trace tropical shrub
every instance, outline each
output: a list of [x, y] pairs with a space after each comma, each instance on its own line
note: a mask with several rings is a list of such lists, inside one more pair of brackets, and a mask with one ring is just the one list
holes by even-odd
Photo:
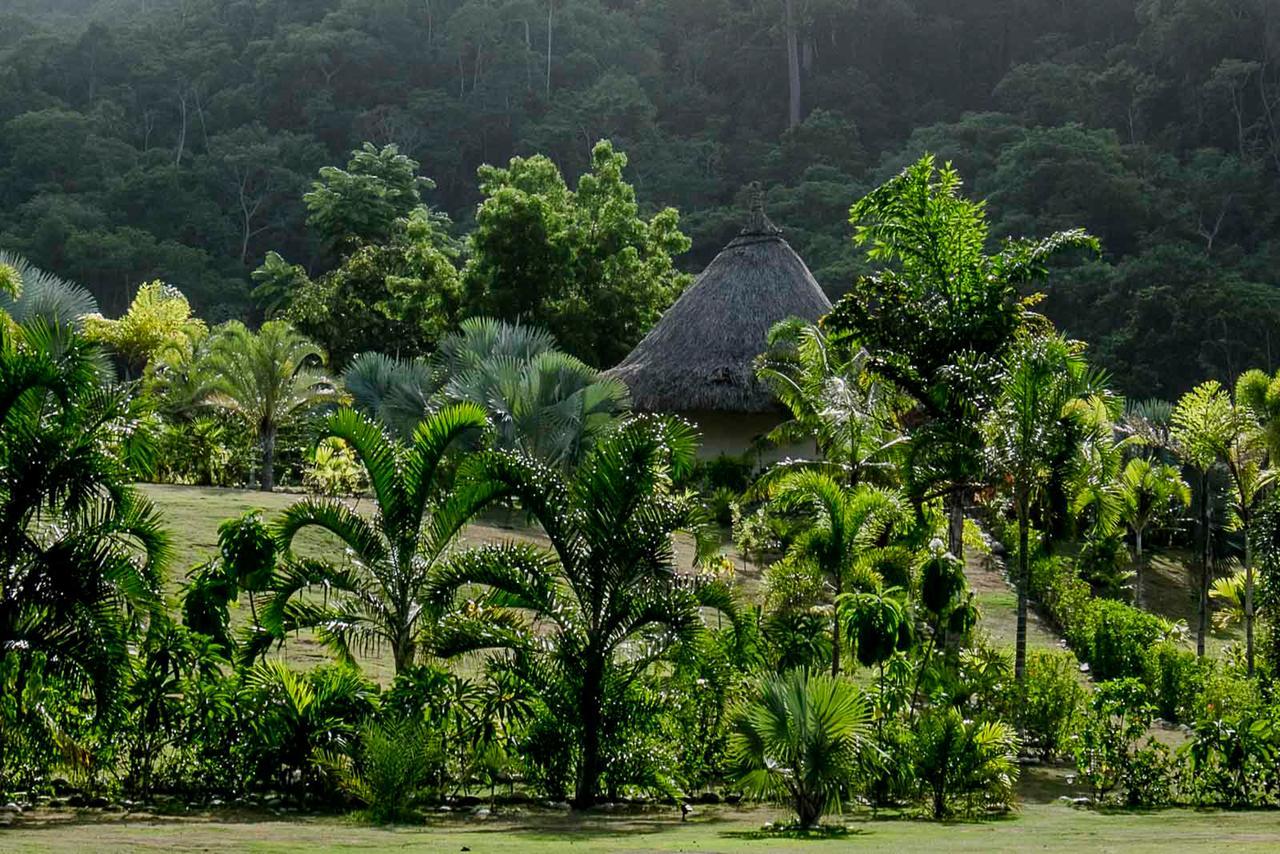
[[959, 711], [950, 706], [925, 710], [915, 724], [914, 774], [922, 791], [930, 801], [933, 818], [941, 819], [952, 813], [959, 802], [970, 815], [980, 810], [1010, 808], [1014, 799], [1014, 789], [1018, 776], [1017, 755], [1020, 741], [1012, 727], [1000, 721], [976, 721], [964, 719]]
[[1014, 683], [1011, 689], [1012, 697], [1009, 707], [1013, 720], [1028, 741], [1038, 747], [1045, 757], [1053, 758], [1068, 741], [1083, 710], [1086, 694], [1079, 680], [1078, 664], [1074, 655], [1063, 652], [1031, 651], [1028, 656], [1026, 676], [1022, 682]]
[[317, 754], [317, 764], [336, 778], [339, 789], [363, 805], [370, 820], [380, 824], [410, 819], [412, 801], [430, 780], [438, 776], [443, 760], [439, 744], [432, 738], [423, 720], [382, 720], [367, 722], [361, 727], [351, 752], [323, 751]]
[[1148, 703], [1145, 687], [1135, 678], [1100, 683], [1096, 688], [1087, 715], [1072, 740], [1072, 748], [1080, 780], [1090, 787], [1097, 801], [1104, 801], [1118, 788], [1127, 785], [1133, 771], [1139, 740], [1145, 736], [1153, 718], [1154, 707]]
[[853, 684], [836, 677], [796, 670], [764, 679], [757, 696], [738, 713], [729, 750], [737, 774], [737, 782], [748, 795], [784, 802], [795, 811], [800, 828], [815, 828], [826, 812], [839, 811], [869, 767], [881, 759], [872, 734], [872, 708]]
[[1170, 634], [1171, 628], [1167, 622], [1154, 615], [1113, 600], [1095, 600], [1086, 618], [1090, 633], [1086, 656], [1091, 665], [1094, 678], [1100, 681], [1132, 677], [1141, 678], [1149, 650]]
[[366, 486], [366, 479], [359, 461], [349, 445], [342, 439], [330, 436], [317, 443], [310, 455], [310, 461], [305, 470], [303, 485], [310, 493], [333, 497], [357, 494]]
[[1197, 658], [1193, 652], [1180, 648], [1173, 641], [1165, 641], [1157, 644], [1148, 651], [1143, 676], [1143, 680], [1148, 687], [1151, 701], [1160, 717], [1171, 722], [1195, 720], [1195, 698], [1203, 693], [1208, 668], [1205, 662]]

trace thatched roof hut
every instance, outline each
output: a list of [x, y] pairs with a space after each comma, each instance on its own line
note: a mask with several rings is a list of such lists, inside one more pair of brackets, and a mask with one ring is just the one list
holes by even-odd
[[755, 192], [749, 219], [741, 233], [722, 251], [625, 360], [608, 373], [629, 386], [635, 410], [680, 413], [762, 414], [775, 412], [779, 408], [770, 391], [755, 376], [755, 359], [765, 351], [767, 334], [773, 325], [792, 316], [814, 321], [831, 311], [831, 304], [805, 264], [764, 213], [762, 193]]

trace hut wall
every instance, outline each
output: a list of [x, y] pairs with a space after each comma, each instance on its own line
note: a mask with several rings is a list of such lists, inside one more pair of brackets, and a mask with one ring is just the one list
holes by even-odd
[[722, 455], [740, 456], [749, 451], [756, 451], [758, 463], [762, 466], [790, 457], [812, 457], [816, 451], [812, 444], [760, 450], [756, 446], [756, 441], [782, 422], [783, 416], [772, 413], [732, 413], [708, 411], [679, 413], [681, 417], [695, 425], [702, 437], [699, 453], [701, 459], [714, 459]]

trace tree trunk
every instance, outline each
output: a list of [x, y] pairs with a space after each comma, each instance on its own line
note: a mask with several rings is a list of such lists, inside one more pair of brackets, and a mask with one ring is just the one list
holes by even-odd
[[552, 85], [553, 30], [554, 22], [554, 0], [548, 0], [548, 14], [547, 37], [545, 94], [550, 100]]
[[[833, 602], [833, 642], [832, 665], [832, 677], [839, 676], [841, 663], [841, 633], [838, 609]], [[842, 577], [837, 573], [835, 584], [836, 601], [842, 593]]]
[[1255, 671], [1254, 615], [1254, 573], [1250, 540], [1250, 526], [1249, 519], [1246, 514], [1242, 520], [1245, 540], [1244, 566], [1245, 572], [1245, 600], [1244, 604], [1245, 614], [1247, 674], [1252, 677]]
[[1197, 656], [1203, 659], [1206, 649], [1206, 638], [1208, 626], [1208, 598], [1211, 544], [1209, 500], [1209, 470], [1201, 471], [1201, 554], [1198, 605]]
[[601, 714], [604, 668], [604, 662], [594, 658], [586, 663], [580, 707], [582, 734], [581, 756], [573, 806], [580, 811], [594, 806], [601, 769], [600, 744]]
[[788, 58], [789, 103], [789, 127], [793, 128], [801, 124], [802, 103], [800, 56], [797, 24], [795, 18], [795, 0], [785, 0], [785, 35]]
[[260, 475], [260, 489], [267, 492], [274, 491], [274, 455], [276, 439], [276, 429], [274, 425], [263, 429], [261, 438], [262, 460], [262, 469]]
[[1017, 614], [1015, 660], [1015, 678], [1019, 683], [1024, 679], [1026, 670], [1029, 569], [1029, 521], [1027, 508], [1020, 506], [1018, 510], [1019, 544], [1019, 555], [1017, 589]]
[[958, 488], [947, 495], [948, 533], [948, 548], [952, 555], [963, 564], [964, 558], [964, 545], [963, 541], [964, 525], [964, 494], [962, 489]]
[[1144, 572], [1143, 547], [1143, 530], [1140, 528], [1135, 531], [1135, 607], [1141, 609], [1143, 606], [1143, 590]]

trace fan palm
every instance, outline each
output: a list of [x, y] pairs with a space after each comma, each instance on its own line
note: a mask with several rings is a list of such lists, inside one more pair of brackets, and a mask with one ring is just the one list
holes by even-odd
[[557, 350], [550, 334], [537, 328], [483, 318], [464, 320], [458, 332], [441, 339], [437, 353], [429, 360], [402, 361], [375, 354], [359, 356], [344, 375], [344, 383], [359, 407], [405, 438], [426, 414], [448, 403], [469, 402], [485, 407], [493, 425], [496, 448], [523, 451], [559, 466], [573, 465], [630, 405], [624, 385], [604, 377], [584, 363]]
[[132, 625], [158, 605], [162, 568], [170, 550], [152, 505], [127, 485], [132, 477], [121, 436], [128, 434], [134, 414], [124, 393], [101, 385], [101, 354], [79, 337], [35, 319], [18, 331], [0, 324], [0, 653], [42, 654], [60, 675], [89, 686], [102, 706], [111, 702], [127, 660]]
[[[461, 528], [473, 517], [487, 496], [485, 490], [455, 489], [451, 469], [445, 458], [465, 435], [487, 428], [486, 414], [479, 407], [463, 404], [446, 407], [420, 423], [409, 446], [387, 436], [375, 422], [347, 408], [329, 417], [327, 433], [348, 443], [362, 464], [377, 500], [378, 514], [370, 521], [337, 499], [307, 498], [287, 508], [275, 527], [276, 538], [287, 555], [261, 619], [269, 633], [263, 640], [282, 639], [290, 632], [310, 628], [345, 661], [353, 662], [353, 651], [389, 647], [397, 674], [414, 664], [424, 623], [432, 616], [422, 600], [430, 574], [447, 554]], [[290, 550], [299, 532], [318, 528], [336, 536], [346, 547], [350, 558], [346, 564], [297, 558]], [[326, 592], [322, 603], [306, 595], [312, 589]]]
[[277, 434], [281, 427], [317, 407], [335, 402], [337, 397], [333, 384], [317, 367], [323, 364], [323, 351], [283, 321], [268, 321], [256, 335], [239, 322], [231, 321], [214, 332], [203, 367], [211, 387], [205, 401], [238, 416], [257, 437], [261, 451], [260, 487], [264, 492], [274, 489], [274, 459]]
[[684, 423], [660, 418], [635, 418], [601, 438], [572, 476], [522, 453], [485, 452], [467, 463], [472, 477], [495, 487], [489, 498], [516, 497], [540, 525], [551, 547], [514, 541], [468, 551], [444, 564], [431, 582], [435, 601], [448, 604], [462, 587], [477, 585], [480, 592], [443, 623], [435, 646], [447, 656], [483, 650], [503, 650], [577, 738], [578, 754], [575, 805], [583, 809], [595, 803], [601, 775], [604, 741], [611, 728], [606, 708], [678, 640], [691, 640], [704, 629], [700, 607], [711, 605], [733, 614], [725, 586], [677, 572], [673, 538], [676, 531], [703, 528], [702, 510], [694, 497], [674, 490], [673, 482], [688, 473], [695, 460], [695, 436]]
[[[789, 546], [785, 558], [789, 566], [820, 576], [834, 601], [847, 591], [878, 589], [882, 580], [879, 567], [894, 556], [889, 543], [895, 525], [904, 518], [905, 508], [899, 496], [891, 491], [867, 485], [851, 490], [844, 488], [829, 475], [818, 471], [796, 471], [771, 486], [772, 508], [778, 512], [798, 514], [803, 520], [802, 529]], [[832, 675], [839, 674], [842, 644], [840, 618], [832, 609]]]
[[1139, 457], [1128, 461], [1117, 483], [1120, 517], [1134, 537], [1135, 547], [1135, 604], [1141, 608], [1145, 565], [1144, 548], [1144, 535], [1149, 527], [1168, 515], [1176, 506], [1189, 507], [1191, 497], [1189, 488], [1176, 466]]
[[1043, 335], [1021, 334], [1004, 361], [1004, 372], [995, 406], [985, 422], [988, 462], [994, 475], [1009, 483], [1019, 530], [1015, 675], [1019, 681], [1025, 676], [1028, 584], [1029, 580], [1029, 533], [1033, 508], [1042, 498], [1054, 474], [1053, 466], [1072, 435], [1069, 422], [1098, 413], [1100, 406], [1086, 404], [1085, 399], [1101, 391], [1101, 377], [1091, 374], [1079, 350], [1057, 334]]
[[738, 784], [751, 796], [774, 799], [789, 803], [796, 812], [800, 826], [806, 829], [816, 826], [826, 812], [841, 809], [841, 794], [860, 771], [880, 757], [873, 738], [871, 706], [852, 683], [828, 675], [811, 675], [799, 669], [765, 679], [758, 697], [738, 713], [730, 744], [731, 759], [738, 770]]
[[10, 278], [20, 284], [20, 288], [0, 288], [0, 312], [6, 313], [19, 325], [39, 319], [50, 325], [67, 328], [79, 325], [83, 317], [98, 312], [96, 300], [88, 290], [77, 284], [69, 282], [36, 267], [20, 256], [0, 251], [0, 269], [8, 268], [14, 272]]

